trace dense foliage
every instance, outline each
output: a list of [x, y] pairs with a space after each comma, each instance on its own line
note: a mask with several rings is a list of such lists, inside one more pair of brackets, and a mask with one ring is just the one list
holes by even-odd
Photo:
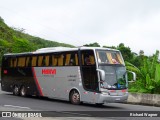
[[143, 56], [141, 57], [143, 62], [142, 62], [140, 66], [139, 65], [137, 69], [135, 66], [134, 66], [129, 65], [128, 68], [129, 66], [128, 70], [129, 69], [136, 72], [137, 74], [137, 81], [135, 83], [131, 83], [130, 86], [130, 91], [133, 92], [151, 93], [160, 93], [160, 64], [158, 63], [159, 51], [155, 51], [157, 52], [153, 55], [154, 56], [148, 57]]

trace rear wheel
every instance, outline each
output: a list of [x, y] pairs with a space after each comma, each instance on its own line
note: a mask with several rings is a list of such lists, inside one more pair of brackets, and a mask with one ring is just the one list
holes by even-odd
[[77, 90], [73, 90], [70, 95], [70, 99], [71, 103], [76, 105], [80, 104], [80, 95], [78, 91]]
[[13, 95], [19, 95], [19, 89], [17, 85], [16, 84], [13, 88]]
[[24, 97], [25, 95], [26, 97], [26, 89], [23, 85], [20, 90], [20, 95]]

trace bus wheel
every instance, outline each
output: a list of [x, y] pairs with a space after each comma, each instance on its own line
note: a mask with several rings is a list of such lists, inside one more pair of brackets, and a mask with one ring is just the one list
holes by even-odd
[[26, 97], [26, 89], [23, 85], [20, 90], [20, 95], [24, 97], [25, 95]]
[[73, 90], [70, 95], [70, 99], [71, 103], [76, 105], [80, 104], [80, 95], [78, 91], [77, 90]]
[[15, 85], [13, 89], [13, 95], [19, 95], [19, 89], [17, 85]]
[[101, 107], [105, 104], [103, 103], [96, 103], [97, 108], [98, 107]]

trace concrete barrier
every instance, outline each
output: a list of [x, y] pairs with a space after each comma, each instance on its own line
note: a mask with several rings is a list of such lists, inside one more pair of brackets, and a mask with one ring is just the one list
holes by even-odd
[[160, 106], [160, 95], [158, 94], [151, 94], [137, 93], [129, 93], [129, 97], [128, 98], [127, 103], [138, 104], [149, 105], [156, 106]]

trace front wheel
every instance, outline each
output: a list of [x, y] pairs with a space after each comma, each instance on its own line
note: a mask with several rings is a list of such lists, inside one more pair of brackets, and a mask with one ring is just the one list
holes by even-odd
[[80, 104], [80, 95], [78, 91], [77, 90], [73, 90], [70, 95], [70, 99], [71, 103], [76, 105]]
[[105, 104], [103, 103], [96, 103], [97, 108], [98, 107], [101, 107]]

